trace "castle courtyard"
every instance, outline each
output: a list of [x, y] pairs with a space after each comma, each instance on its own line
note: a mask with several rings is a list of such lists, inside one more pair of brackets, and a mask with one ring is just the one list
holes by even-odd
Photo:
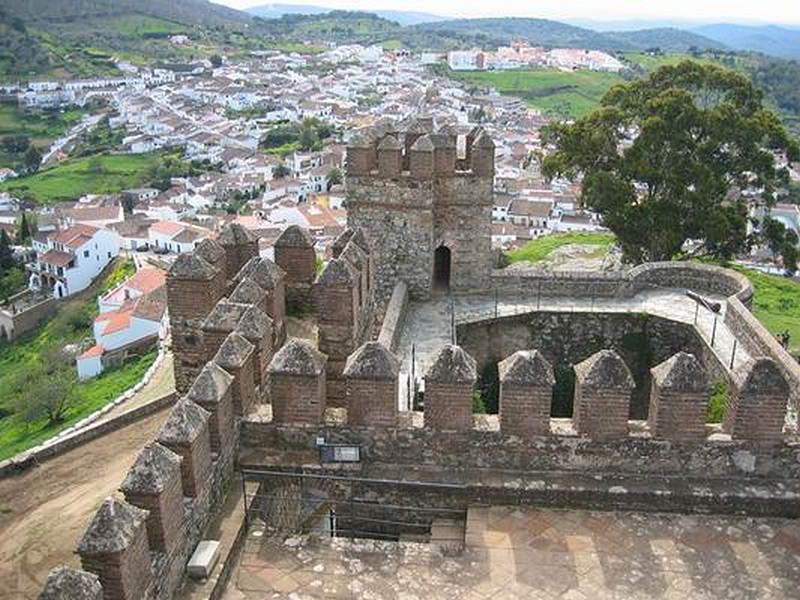
[[398, 542], [310, 536], [272, 537], [261, 527], [252, 527], [224, 598], [228, 600], [261, 600], [271, 598], [303, 598], [448, 599], [523, 598], [527, 600], [642, 599], [776, 599], [797, 598], [800, 575], [800, 526], [793, 520], [651, 513], [540, 509], [527, 507], [494, 507], [469, 509], [463, 549], [450, 549], [447, 540], [441, 543]]

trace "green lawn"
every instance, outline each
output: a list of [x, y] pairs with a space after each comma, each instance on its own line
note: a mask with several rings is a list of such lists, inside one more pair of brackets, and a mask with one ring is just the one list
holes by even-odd
[[[7, 345], [0, 347], [0, 460], [29, 448], [52, 436], [90, 414], [134, 385], [155, 360], [156, 352], [152, 350], [140, 356], [131, 357], [121, 368], [106, 372], [100, 377], [78, 384], [74, 360], [57, 359], [57, 351], [91, 336], [91, 325], [97, 313], [96, 293], [88, 293], [79, 297], [67, 300], [60, 304], [57, 315], [38, 329]], [[69, 387], [73, 400], [60, 422], [49, 425], [46, 417], [32, 417], [26, 414], [34, 391], [52, 381], [64, 382]], [[108, 290], [125, 275], [131, 273], [131, 261], [119, 261], [96, 290]]]
[[0, 460], [6, 459], [32, 447], [52, 437], [60, 431], [65, 429], [101, 408], [137, 383], [155, 360], [156, 350], [152, 349], [147, 353], [130, 358], [121, 368], [105, 372], [98, 377], [83, 383], [77, 383], [74, 387], [78, 400], [66, 411], [64, 419], [57, 427], [49, 426], [44, 418], [28, 424], [14, 417], [7, 417], [0, 420]]
[[571, 118], [583, 116], [596, 107], [605, 92], [613, 85], [624, 81], [621, 76], [612, 73], [596, 72], [587, 70], [571, 72], [549, 69], [521, 69], [506, 71], [484, 71], [448, 72], [449, 77], [480, 87], [492, 87], [504, 94], [517, 96], [525, 100], [528, 105], [539, 109], [548, 114]]
[[548, 235], [532, 240], [521, 248], [510, 251], [507, 255], [511, 263], [523, 261], [536, 262], [545, 260], [556, 249], [569, 244], [577, 244], [597, 246], [599, 252], [606, 252], [616, 239], [612, 233], [598, 232], [568, 232]]
[[17, 191], [28, 192], [35, 200], [45, 203], [63, 200], [74, 200], [85, 194], [110, 194], [119, 192], [123, 189], [140, 186], [146, 183], [149, 169], [155, 165], [159, 158], [159, 154], [132, 155], [123, 153], [122, 155], [103, 155], [67, 161], [56, 166], [26, 177], [16, 179], [0, 184], [0, 191]]
[[751, 269], [747, 269], [736, 265], [725, 265], [747, 275], [754, 287], [754, 300], [752, 309], [754, 314], [767, 329], [775, 335], [788, 330], [791, 336], [789, 351], [794, 356], [800, 355], [800, 284], [789, 278], [765, 274]]

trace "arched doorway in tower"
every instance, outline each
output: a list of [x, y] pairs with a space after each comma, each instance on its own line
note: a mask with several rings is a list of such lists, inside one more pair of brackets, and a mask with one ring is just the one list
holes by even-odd
[[433, 292], [445, 292], [449, 291], [450, 287], [451, 257], [451, 251], [447, 246], [441, 245], [435, 250], [434, 257]]

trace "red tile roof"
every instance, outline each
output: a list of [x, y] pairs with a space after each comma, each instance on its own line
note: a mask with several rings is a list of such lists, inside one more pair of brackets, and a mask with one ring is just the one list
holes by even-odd
[[174, 221], [159, 221], [150, 226], [150, 230], [172, 237], [184, 230], [186, 226], [185, 224]]
[[98, 356], [102, 356], [105, 350], [103, 346], [96, 344], [87, 350], [79, 356], [78, 355], [78, 360], [96, 357]]
[[79, 247], [92, 238], [99, 230], [98, 228], [83, 224], [77, 224], [59, 232], [52, 238], [55, 242], [74, 249]]
[[39, 257], [39, 261], [55, 266], [66, 266], [74, 260], [74, 255], [69, 253], [55, 250], [49, 250]]
[[130, 326], [132, 316], [135, 305], [135, 301], [127, 302], [119, 309], [100, 314], [95, 320], [96, 323], [106, 323], [101, 331], [102, 335], [108, 335], [126, 329]]
[[134, 275], [129, 278], [125, 284], [126, 287], [137, 290], [145, 294], [152, 292], [161, 287], [166, 283], [166, 272], [161, 269], [144, 267], [138, 270]]

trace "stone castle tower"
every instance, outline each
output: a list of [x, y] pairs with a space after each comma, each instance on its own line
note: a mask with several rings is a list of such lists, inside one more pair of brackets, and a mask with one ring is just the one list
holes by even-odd
[[464, 136], [445, 128], [435, 130], [432, 120], [421, 119], [404, 126], [380, 126], [350, 142], [347, 149], [347, 205], [349, 226], [362, 229], [373, 242], [377, 250], [376, 275], [376, 305], [381, 313], [397, 281], [406, 281], [412, 299], [426, 299], [436, 291], [464, 291], [484, 286], [493, 264], [491, 249], [491, 217], [495, 146], [488, 134], [479, 127]]

